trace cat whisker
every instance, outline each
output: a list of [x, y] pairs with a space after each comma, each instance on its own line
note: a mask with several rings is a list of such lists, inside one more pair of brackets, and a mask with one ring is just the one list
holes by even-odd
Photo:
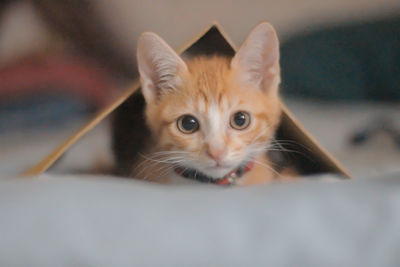
[[[150, 162], [150, 161], [145, 159], [142, 163], [135, 167], [136, 168], [132, 171], [131, 176], [139, 176], [149, 168], [152, 167], [160, 163], [154, 162]], [[140, 166], [142, 168], [136, 174], [136, 170], [139, 169]]]
[[305, 153], [298, 151], [285, 148], [282, 146], [278, 147], [274, 146], [272, 146], [268, 148], [267, 151], [272, 151], [285, 152], [289, 154], [289, 156], [291, 152], [292, 153], [300, 155], [304, 157], [313, 162], [316, 162]]
[[294, 145], [302, 148], [308, 151], [308, 152], [312, 152], [312, 150], [308, 147], [298, 142], [291, 140], [280, 140], [274, 139], [271, 144], [274, 145], [279, 145], [277, 146], [281, 147], [285, 145]]
[[170, 163], [174, 161], [172, 160], [179, 159], [182, 157], [168, 157], [164, 159], [158, 160], [160, 159], [157, 159], [151, 158], [140, 153], [139, 154], [139, 155], [146, 159], [150, 161], [161, 163]]
[[157, 174], [160, 179], [166, 172], [165, 170], [169, 171], [171, 168], [171, 166], [169, 165], [163, 164], [159, 164], [162, 166], [156, 169], [157, 170], [152, 170], [152, 172]]
[[132, 176], [137, 170], [140, 171], [136, 173], [136, 176], [140, 175], [140, 174], [146, 170], [151, 167], [153, 167], [161, 162], [153, 160], [147, 157], [144, 157], [144, 159], [141, 163], [136, 166], [132, 172]]
[[[258, 157], [261, 155], [258, 153], [251, 153], [246, 157], [251, 161], [257, 160], [258, 162]], [[281, 167], [277, 164], [271, 161], [267, 158], [264, 160], [267, 160], [269, 164], [277, 168], [279, 168]], [[262, 152], [266, 152], [267, 150], [263, 149], [265, 150], [260, 151]]]
[[158, 158], [162, 157], [177, 156], [184, 156], [182, 155], [187, 154], [187, 152], [179, 151], [157, 151], [159, 152], [155, 152], [144, 155], [145, 156], [149, 158]]
[[142, 167], [144, 167], [142, 166], [149, 162], [149, 160], [145, 159], [138, 164], [136, 164], [132, 170], [131, 176], [136, 170], [137, 170]]
[[279, 172], [278, 173], [275, 169], [268, 165], [264, 163], [253, 158], [254, 159], [252, 159], [255, 164], [258, 164], [270, 170], [280, 178], [282, 177]]
[[[141, 174], [150, 168], [152, 169], [151, 173], [157, 173], [160, 177], [176, 166], [185, 161], [182, 155], [176, 155], [179, 154], [186, 154], [186, 152], [182, 153], [177, 153], [174, 151], [161, 151], [162, 153], [159, 152], [153, 153], [149, 155], [139, 154], [143, 159], [142, 163], [137, 166], [133, 172], [138, 169], [144, 163], [144, 167], [140, 169], [138, 173], [136, 173], [135, 177], [140, 178]], [[144, 176], [141, 179], [148, 180], [148, 175]], [[155, 166], [159, 165], [159, 167]]]
[[157, 151], [152, 153], [153, 155], [160, 154], [168, 154], [175, 153], [180, 154], [178, 153], [185, 154], [190, 153], [186, 151], [178, 151], [170, 150], [168, 151]]
[[168, 173], [169, 172], [173, 170], [176, 166], [177, 165], [171, 165], [166, 167], [164, 171], [159, 173], [159, 176], [162, 177]]
[[264, 128], [261, 132], [256, 135], [256, 137], [254, 137], [254, 141], [256, 141], [261, 137], [265, 135], [267, 133], [268, 127]]
[[[151, 172], [154, 173], [159, 173], [159, 172], [164, 170], [165, 168], [169, 168], [169, 165], [167, 164], [155, 162], [153, 162], [153, 164], [148, 166], [148, 167], [152, 167], [152, 168]], [[150, 173], [146, 175], [141, 179], [147, 180]], [[158, 168], [154, 166], [159, 165]], [[149, 168], [144, 169], [146, 170]], [[140, 177], [141, 176], [137, 177], [140, 178]]]

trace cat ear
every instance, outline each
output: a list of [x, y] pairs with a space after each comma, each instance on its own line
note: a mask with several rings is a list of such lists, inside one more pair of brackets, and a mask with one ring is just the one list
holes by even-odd
[[144, 32], [139, 38], [137, 48], [137, 62], [142, 84], [142, 92], [147, 102], [150, 103], [154, 102], [160, 94], [164, 93], [169, 90], [175, 90], [181, 81], [180, 76], [181, 73], [187, 71], [187, 66], [183, 61], [166, 42], [157, 35], [150, 32]]
[[253, 85], [261, 89], [265, 92], [270, 92], [277, 93], [280, 80], [279, 51], [279, 42], [274, 28], [269, 23], [265, 22], [255, 27], [251, 32], [232, 60], [231, 65], [232, 69], [238, 70], [239, 79], [243, 82]]

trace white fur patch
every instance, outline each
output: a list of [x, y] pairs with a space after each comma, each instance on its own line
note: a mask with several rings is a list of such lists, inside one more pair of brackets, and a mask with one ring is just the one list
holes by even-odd
[[206, 142], [213, 146], [221, 147], [225, 145], [224, 142], [223, 135], [225, 134], [226, 128], [226, 122], [223, 117], [223, 114], [221, 113], [219, 105], [217, 103], [213, 103], [209, 106], [207, 115], [208, 123], [208, 127], [206, 135]]

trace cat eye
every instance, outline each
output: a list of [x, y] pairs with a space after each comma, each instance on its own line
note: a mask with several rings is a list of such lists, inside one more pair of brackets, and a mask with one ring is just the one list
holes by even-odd
[[184, 115], [180, 117], [179, 117], [177, 121], [177, 127], [182, 133], [189, 134], [196, 132], [199, 128], [199, 124], [196, 118], [190, 115]]
[[246, 112], [240, 111], [235, 113], [231, 116], [230, 123], [231, 127], [237, 130], [242, 130], [248, 127], [250, 123], [250, 115]]

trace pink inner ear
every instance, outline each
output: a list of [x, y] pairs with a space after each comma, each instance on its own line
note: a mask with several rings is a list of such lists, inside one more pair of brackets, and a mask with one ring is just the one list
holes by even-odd
[[255, 28], [249, 35], [246, 40], [233, 59], [231, 65], [234, 68], [239, 72], [240, 78], [243, 82], [249, 83], [261, 89], [269, 92], [274, 91], [276, 92], [280, 81], [279, 54], [279, 42], [272, 26], [267, 23], [262, 23]]
[[160, 90], [170, 90], [176, 87], [176, 83], [179, 82], [179, 72], [187, 70], [187, 67], [183, 61], [166, 42], [157, 35], [153, 33], [144, 33], [139, 39], [138, 44], [137, 57], [139, 70], [142, 82], [142, 90], [147, 102], [154, 102], [157, 96], [161, 94]]

